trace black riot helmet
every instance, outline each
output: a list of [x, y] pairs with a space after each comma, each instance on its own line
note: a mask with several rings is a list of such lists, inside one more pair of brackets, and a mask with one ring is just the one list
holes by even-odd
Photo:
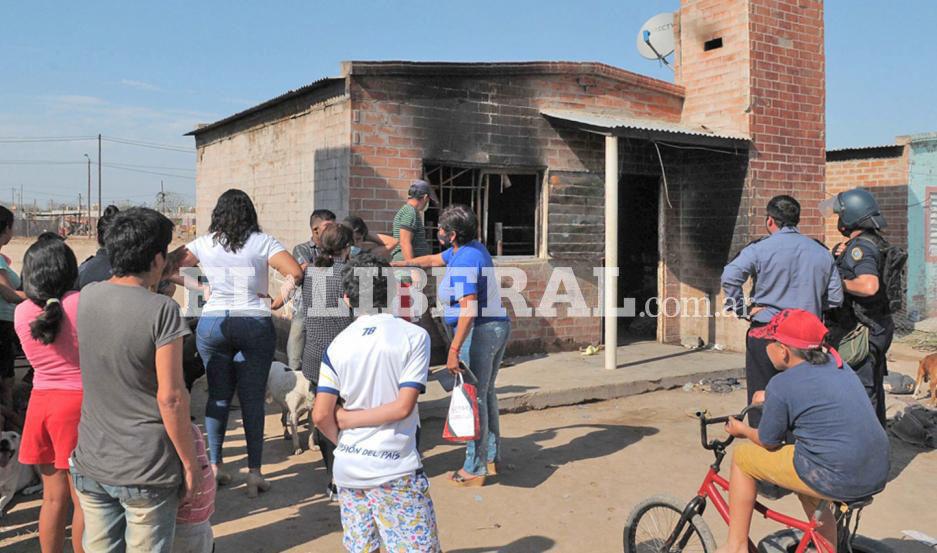
[[887, 225], [878, 203], [870, 192], [861, 188], [856, 188], [839, 193], [834, 197], [821, 202], [820, 209], [828, 215], [836, 214], [838, 217], [837, 228], [845, 236], [858, 229], [879, 230], [884, 229]]

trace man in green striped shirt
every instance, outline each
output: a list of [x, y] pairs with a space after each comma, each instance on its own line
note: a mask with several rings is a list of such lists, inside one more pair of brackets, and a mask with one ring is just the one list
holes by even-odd
[[[430, 184], [422, 180], [417, 180], [412, 182], [409, 189], [407, 202], [399, 209], [394, 218], [393, 225], [393, 237], [399, 242], [392, 252], [392, 260], [397, 261], [410, 260], [416, 257], [431, 254], [431, 248], [426, 238], [425, 229], [421, 214], [428, 206], [431, 201], [438, 206], [438, 201]], [[401, 279], [402, 283], [409, 280], [409, 275], [405, 275], [406, 280]]]
[[[392, 252], [391, 259], [395, 261], [408, 261], [414, 258], [432, 253], [430, 245], [426, 239], [426, 234], [422, 214], [431, 201], [438, 206], [438, 200], [430, 184], [422, 180], [415, 180], [410, 185], [407, 202], [399, 209], [394, 218], [393, 225], [393, 237], [398, 241]], [[413, 279], [409, 269], [395, 271], [395, 277], [400, 283], [402, 288], [407, 288], [412, 285]], [[412, 298], [405, 292], [401, 291], [400, 306], [402, 310], [408, 311], [412, 304]], [[401, 313], [403, 317], [413, 320], [413, 314]]]

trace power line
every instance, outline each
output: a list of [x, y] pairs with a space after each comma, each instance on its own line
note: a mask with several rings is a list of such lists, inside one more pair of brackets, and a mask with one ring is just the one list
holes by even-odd
[[178, 146], [136, 140], [105, 136], [103, 139], [110, 142], [141, 147], [163, 150], [194, 154], [194, 150]]
[[108, 163], [103, 163], [104, 167], [126, 171], [134, 172], [138, 173], [177, 178], [190, 180], [194, 180], [196, 177], [189, 175], [183, 175], [138, 169], [127, 167], [118, 166]]
[[0, 143], [14, 143], [57, 142], [64, 142], [87, 141], [94, 140], [97, 138], [93, 136], [65, 136], [61, 137], [0, 137]]

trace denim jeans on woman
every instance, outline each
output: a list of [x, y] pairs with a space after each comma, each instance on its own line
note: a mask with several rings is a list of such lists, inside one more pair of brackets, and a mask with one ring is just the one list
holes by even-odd
[[84, 515], [85, 525], [82, 542], [86, 552], [167, 553], [172, 551], [177, 511], [181, 490], [177, 487], [131, 486], [115, 486], [103, 484], [92, 479], [73, 472], [73, 482]]
[[271, 317], [267, 315], [254, 316], [225, 312], [225, 316], [220, 314], [203, 315], [197, 326], [197, 347], [205, 365], [208, 388], [208, 401], [206, 407], [206, 426], [210, 460], [214, 465], [223, 462], [222, 451], [231, 400], [236, 390], [240, 401], [248, 456], [248, 468], [260, 469], [262, 462], [264, 419], [265, 415], [264, 403], [267, 379], [276, 348], [276, 333]]
[[479, 439], [467, 443], [465, 462], [463, 468], [466, 472], [475, 475], [487, 474], [487, 463], [497, 461], [499, 457], [500, 435], [498, 406], [495, 383], [498, 371], [502, 361], [511, 330], [510, 321], [490, 321], [480, 324], [476, 324], [460, 350], [460, 357], [478, 379], [477, 385], [480, 435]]

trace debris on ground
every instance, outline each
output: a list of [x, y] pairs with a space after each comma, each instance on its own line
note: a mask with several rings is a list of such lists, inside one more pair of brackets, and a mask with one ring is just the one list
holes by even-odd
[[900, 440], [914, 446], [932, 449], [937, 449], [937, 410], [932, 410], [920, 405], [910, 405], [905, 409], [897, 413], [889, 424], [889, 432]]
[[884, 388], [886, 392], [897, 395], [904, 395], [911, 394], [914, 390], [915, 384], [915, 380], [905, 374], [894, 372], [892, 372], [884, 377]]
[[739, 378], [731, 377], [724, 378], [705, 378], [696, 383], [689, 382], [683, 385], [682, 390], [685, 392], [697, 391], [723, 394], [732, 392], [742, 388], [742, 383]]
[[579, 349], [580, 353], [584, 356], [591, 356], [595, 355], [604, 350], [604, 345], [597, 345], [591, 344]]
[[694, 350], [695, 349], [701, 349], [705, 347], [705, 341], [700, 337], [687, 337], [682, 340], [681, 345], [686, 349]]
[[914, 330], [909, 334], [897, 339], [902, 343], [907, 344], [916, 350], [926, 352], [933, 352], [937, 351], [937, 333], [928, 331]]

